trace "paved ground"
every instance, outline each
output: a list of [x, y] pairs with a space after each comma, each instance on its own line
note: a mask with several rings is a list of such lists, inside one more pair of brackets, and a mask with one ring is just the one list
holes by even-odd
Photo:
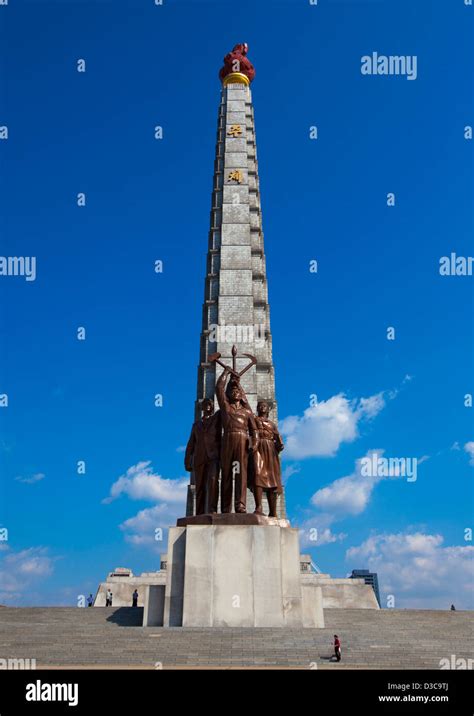
[[[0, 613], [0, 658], [36, 658], [37, 668], [89, 667], [96, 668], [165, 668], [316, 668], [320, 669], [363, 668], [437, 668], [441, 658], [474, 658], [473, 624], [474, 613], [465, 611], [385, 610], [339, 609], [325, 610], [326, 629], [272, 629], [141, 628], [142, 609], [113, 608], [1, 608]], [[343, 660], [340, 664], [330, 661], [334, 632], [342, 639]]]

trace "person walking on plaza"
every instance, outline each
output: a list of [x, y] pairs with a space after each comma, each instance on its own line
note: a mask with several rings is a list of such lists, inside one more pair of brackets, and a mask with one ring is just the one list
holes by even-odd
[[334, 649], [335, 655], [337, 662], [341, 662], [341, 643], [339, 637], [336, 635], [334, 635]]

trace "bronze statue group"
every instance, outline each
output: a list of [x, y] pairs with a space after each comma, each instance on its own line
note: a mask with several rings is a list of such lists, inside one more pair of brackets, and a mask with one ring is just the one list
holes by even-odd
[[255, 514], [263, 515], [262, 499], [265, 491], [269, 507], [269, 517], [277, 517], [277, 499], [282, 490], [279, 454], [284, 446], [276, 425], [268, 418], [269, 407], [266, 401], [258, 401], [256, 416], [252, 411], [237, 374], [229, 367], [225, 367], [216, 384], [216, 394], [219, 410], [214, 413], [214, 401], [207, 398], [201, 402], [202, 417], [193, 424], [185, 455], [185, 469], [194, 473], [196, 497], [196, 515], [217, 513], [219, 493], [219, 472], [221, 472], [221, 513], [232, 513], [232, 495], [234, 482], [234, 513], [246, 513], [247, 487], [252, 490], [255, 500]]

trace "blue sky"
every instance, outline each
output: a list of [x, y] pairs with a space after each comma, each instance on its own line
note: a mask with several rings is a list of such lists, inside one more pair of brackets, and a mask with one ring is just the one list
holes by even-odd
[[[0, 542], [0, 604], [75, 604], [78, 595], [92, 592], [110, 569], [123, 564], [138, 573], [157, 569], [165, 544], [153, 540], [154, 525], [167, 527], [184, 511], [183, 452], [193, 418], [219, 92], [218, 72], [224, 55], [237, 42], [246, 41], [257, 73], [253, 90], [279, 416], [289, 441], [283, 465], [287, 475], [287, 508], [293, 525], [302, 527], [302, 551], [310, 552], [322, 571], [343, 577], [355, 567], [378, 570], [382, 596], [393, 594], [399, 607], [473, 608], [472, 542], [465, 538], [472, 523], [473, 418], [463, 396], [474, 392], [472, 373], [472, 276], [440, 276], [440, 256], [472, 256], [473, 142], [464, 138], [464, 127], [472, 124], [472, 7], [454, 1], [288, 2], [185, 2], [29, 2], [18, 1], [0, 8], [0, 125], [8, 127], [8, 139], [0, 141], [0, 255], [37, 257], [37, 280], [0, 276], [0, 394], [8, 393], [8, 407], [0, 409], [0, 528], [8, 528], [8, 542]], [[394, 477], [369, 481], [356, 466], [371, 450], [387, 457], [419, 458], [416, 482]], [[372, 53], [417, 56], [418, 77], [361, 75], [361, 57]], [[315, 546], [307, 537], [315, 526], [320, 534]], [[86, 207], [76, 206], [77, 193], [86, 193]], [[86, 60], [86, 73], [77, 73], [77, 59]], [[154, 126], [163, 126], [163, 140], [154, 139]], [[86, 327], [86, 341], [77, 340], [78, 326]], [[154, 407], [155, 393], [163, 394], [163, 408]], [[164, 261], [163, 274], [153, 272], [157, 259]], [[387, 207], [387, 193], [395, 192], [395, 206]], [[318, 127], [318, 140], [309, 139], [310, 126]], [[310, 260], [318, 260], [318, 273], [309, 272]], [[81, 459], [86, 462], [86, 474], [76, 474]], [[395, 327], [395, 340], [387, 340], [387, 327]]]

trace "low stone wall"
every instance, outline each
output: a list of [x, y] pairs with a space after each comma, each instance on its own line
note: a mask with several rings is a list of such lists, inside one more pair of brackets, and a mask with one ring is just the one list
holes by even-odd
[[314, 584], [321, 587], [323, 604], [323, 609], [333, 609], [335, 608], [380, 609], [372, 586], [365, 584], [364, 579], [342, 578], [330, 578], [329, 575], [307, 574], [302, 574], [302, 584]]
[[135, 589], [138, 591], [138, 606], [145, 606], [145, 601], [146, 591], [149, 585], [153, 585], [166, 584], [166, 571], [139, 576], [129, 577], [116, 577], [110, 578], [100, 584], [96, 596], [94, 603], [94, 607], [105, 607], [107, 590], [110, 589], [113, 595], [113, 600], [112, 605], [115, 607], [128, 607], [132, 606], [132, 596]]

